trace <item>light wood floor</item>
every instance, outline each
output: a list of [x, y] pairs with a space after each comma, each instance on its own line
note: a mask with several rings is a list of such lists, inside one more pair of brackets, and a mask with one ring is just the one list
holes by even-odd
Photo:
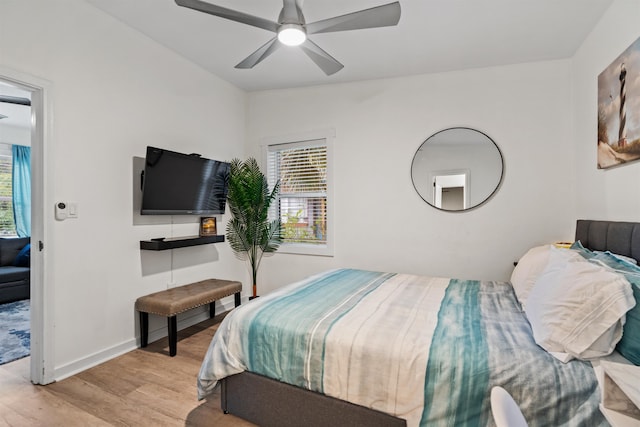
[[210, 341], [224, 314], [179, 332], [178, 351], [175, 357], [168, 357], [168, 343], [166, 338], [150, 344], [147, 348], [136, 350], [59, 382], [44, 386], [32, 385], [29, 380], [29, 357], [0, 366], [0, 426], [192, 426], [241, 427], [254, 425], [231, 415], [226, 415], [221, 411], [219, 391], [204, 401], [196, 401], [196, 377]]

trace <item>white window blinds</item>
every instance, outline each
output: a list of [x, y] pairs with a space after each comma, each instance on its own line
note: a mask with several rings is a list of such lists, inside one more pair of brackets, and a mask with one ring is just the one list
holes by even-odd
[[325, 139], [273, 145], [267, 147], [267, 174], [271, 189], [279, 179], [280, 189], [277, 202], [273, 206], [271, 213], [273, 217], [279, 216], [282, 222], [283, 244], [327, 245], [327, 206], [329, 202], [327, 198], [327, 145]]

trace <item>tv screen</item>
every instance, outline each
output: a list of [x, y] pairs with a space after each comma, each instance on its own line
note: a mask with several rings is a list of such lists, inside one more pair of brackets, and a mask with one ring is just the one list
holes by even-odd
[[210, 215], [223, 214], [225, 210], [228, 178], [230, 167], [229, 163], [204, 158], [193, 154], [189, 155], [149, 146], [146, 153], [145, 166], [143, 178], [143, 189], [141, 215]]

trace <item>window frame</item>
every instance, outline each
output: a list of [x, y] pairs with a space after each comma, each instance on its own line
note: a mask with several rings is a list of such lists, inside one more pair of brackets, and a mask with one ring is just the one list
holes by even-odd
[[[335, 131], [331, 129], [320, 131], [303, 133], [288, 136], [267, 138], [263, 139], [261, 146], [262, 150], [262, 164], [265, 175], [269, 176], [268, 160], [269, 152], [274, 151], [272, 147], [290, 144], [302, 148], [306, 146], [317, 146], [317, 140], [324, 140], [324, 145], [326, 145], [327, 165], [326, 172], [326, 244], [298, 243], [282, 243], [276, 253], [322, 256], [332, 257], [334, 253], [335, 240], [333, 231], [335, 222], [333, 204], [334, 206], [333, 187], [333, 148], [335, 136]], [[271, 188], [273, 183], [269, 182]]]

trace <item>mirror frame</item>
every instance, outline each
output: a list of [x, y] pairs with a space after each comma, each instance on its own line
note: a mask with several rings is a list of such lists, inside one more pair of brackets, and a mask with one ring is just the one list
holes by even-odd
[[[505, 169], [504, 155], [493, 139], [483, 132], [473, 128], [460, 126], [443, 129], [434, 133], [422, 142], [414, 154], [411, 164], [410, 173], [413, 186], [416, 192], [422, 200], [432, 207], [440, 211], [457, 213], [460, 212], [467, 212], [483, 205], [493, 198], [502, 185], [504, 179]], [[460, 130], [458, 129], [468, 130], [476, 132], [488, 141], [492, 143], [496, 149], [499, 155], [501, 168], [499, 180], [494, 189], [480, 202], [472, 206], [461, 209], [446, 209], [436, 206], [425, 198], [416, 185], [414, 178], [414, 167], [419, 151], [429, 140], [442, 133], [453, 130]], [[468, 200], [468, 196], [466, 194], [464, 202], [466, 204]], [[462, 170], [460, 167], [458, 170]], [[436, 170], [431, 172], [437, 172]]]

